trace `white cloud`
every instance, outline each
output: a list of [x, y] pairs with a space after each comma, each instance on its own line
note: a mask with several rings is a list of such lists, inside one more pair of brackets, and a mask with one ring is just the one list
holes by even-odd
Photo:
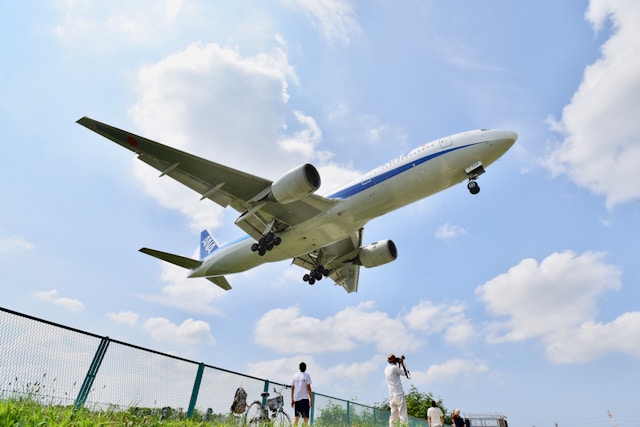
[[467, 230], [461, 226], [453, 224], [446, 223], [439, 227], [436, 231], [435, 235], [436, 239], [445, 240], [452, 239], [458, 237], [467, 233]]
[[44, 301], [50, 302], [68, 311], [75, 313], [81, 313], [84, 309], [84, 304], [78, 300], [66, 297], [57, 297], [58, 291], [55, 289], [49, 291], [45, 291], [33, 292], [35, 297]]
[[[353, 307], [348, 307], [332, 316], [322, 319], [315, 318], [302, 315], [299, 307], [291, 307], [283, 309], [273, 309], [264, 314], [256, 323], [254, 334], [257, 343], [274, 351], [319, 353], [326, 352], [341, 352], [350, 350], [361, 344], [373, 344], [382, 352], [413, 350], [421, 345], [421, 340], [407, 332], [406, 328], [400, 319], [391, 319], [386, 312], [373, 311], [373, 302], [366, 302]], [[274, 335], [281, 338], [274, 340]]]
[[304, 125], [303, 129], [294, 133], [291, 137], [282, 139], [279, 142], [279, 146], [286, 152], [298, 152], [305, 158], [313, 158], [315, 146], [322, 140], [322, 132], [313, 118], [305, 115], [299, 111], [295, 111], [294, 114], [299, 123]]
[[455, 378], [462, 376], [466, 376], [477, 373], [483, 373], [489, 370], [486, 363], [478, 360], [454, 359], [444, 363], [431, 365], [427, 370], [423, 371], [411, 370], [411, 381], [416, 384], [430, 385], [434, 383], [445, 382], [450, 381]]
[[640, 345], [636, 344], [639, 330], [632, 321], [640, 317], [640, 312], [627, 313], [610, 323], [600, 323], [595, 320], [598, 299], [606, 292], [621, 289], [621, 272], [617, 267], [603, 262], [604, 254], [585, 251], [581, 256], [568, 251], [550, 255], [539, 264], [534, 259], [525, 259], [505, 273], [478, 287], [475, 292], [487, 305], [489, 312], [504, 319], [496, 321], [489, 326], [488, 341], [493, 342], [515, 342], [531, 339], [541, 339], [550, 360], [557, 363], [581, 362], [597, 358], [609, 352], [624, 352], [635, 355], [639, 355]]
[[564, 174], [576, 183], [597, 195], [604, 196], [608, 207], [640, 198], [640, 189], [635, 178], [637, 166], [640, 162], [640, 123], [637, 119], [640, 115], [640, 62], [637, 53], [640, 49], [640, 3], [631, 1], [592, 0], [586, 17], [598, 31], [608, 19], [613, 23], [612, 34], [603, 46], [601, 57], [594, 63], [586, 68], [582, 82], [569, 104], [565, 106], [559, 123], [551, 120], [553, 128], [564, 138], [542, 163], [555, 175]]
[[55, 8], [62, 14], [63, 18], [61, 23], [53, 27], [53, 33], [60, 41], [78, 46], [90, 47], [93, 51], [109, 51], [132, 46], [147, 46], [159, 43], [166, 38], [172, 28], [172, 24], [186, 9], [182, 0], [167, 0], [163, 2], [152, 0], [144, 0], [133, 2], [95, 2], [84, 0], [59, 0], [54, 3]]
[[0, 255], [6, 253], [18, 250], [31, 250], [35, 248], [35, 245], [29, 242], [23, 238], [19, 236], [12, 236], [0, 240]]
[[168, 283], [162, 289], [160, 295], [140, 295], [144, 300], [180, 309], [190, 313], [212, 314], [219, 315], [221, 314], [210, 304], [225, 295], [226, 292], [204, 278], [187, 278], [188, 270], [173, 265], [165, 262], [161, 262], [162, 275], [161, 275], [162, 281]]
[[211, 334], [210, 326], [207, 322], [195, 320], [191, 318], [187, 319], [181, 324], [177, 325], [165, 318], [155, 317], [147, 320], [144, 324], [143, 329], [154, 341], [171, 345], [174, 349], [184, 349], [188, 354], [190, 350], [203, 345], [214, 344], [215, 342]]
[[362, 37], [362, 31], [356, 17], [353, 9], [349, 2], [344, 0], [290, 0], [302, 9], [311, 20], [313, 24], [319, 26], [321, 32], [327, 41], [331, 43], [340, 44], [348, 47], [354, 39], [358, 39]]
[[428, 335], [436, 333], [444, 333], [446, 342], [453, 344], [460, 344], [466, 342], [473, 336], [475, 332], [474, 328], [464, 314], [464, 305], [460, 304], [448, 305], [435, 305], [429, 301], [421, 301], [416, 305], [403, 317], [408, 326], [425, 333]]
[[611, 322], [607, 323], [588, 321], [581, 324], [576, 330], [568, 331], [562, 331], [548, 340], [547, 355], [554, 363], [564, 363], [587, 362], [597, 359], [610, 353], [620, 353], [632, 355], [640, 358], [640, 312], [632, 312], [623, 314]]
[[113, 312], [111, 313], [107, 313], [106, 317], [112, 321], [119, 324], [124, 324], [134, 328], [139, 317], [139, 314], [129, 311], [122, 311], [117, 313]]

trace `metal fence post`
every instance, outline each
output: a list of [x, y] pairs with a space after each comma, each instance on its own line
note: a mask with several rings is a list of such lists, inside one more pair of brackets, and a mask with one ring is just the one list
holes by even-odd
[[350, 401], [347, 401], [347, 411], [346, 409], [347, 426], [351, 426], [350, 417]]
[[198, 394], [201, 383], [204, 370], [204, 364], [200, 362], [194, 383], [189, 406], [187, 414], [187, 418], [191, 418], [193, 414], [197, 400]]
[[[265, 380], [264, 385], [263, 392], [268, 393], [269, 393], [269, 387], [270, 383], [269, 380]], [[263, 406], [266, 406], [267, 402], [267, 396], [265, 395], [263, 395], [261, 401]]]
[[105, 355], [110, 341], [109, 337], [103, 337], [95, 354], [86, 376], [80, 389], [75, 404], [75, 408], [79, 409], [83, 407], [93, 384], [95, 378]]

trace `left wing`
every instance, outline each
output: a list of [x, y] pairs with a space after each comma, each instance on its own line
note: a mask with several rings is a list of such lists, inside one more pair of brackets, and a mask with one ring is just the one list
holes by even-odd
[[358, 286], [360, 265], [356, 261], [362, 240], [362, 229], [351, 236], [320, 249], [300, 257], [295, 258], [292, 263], [306, 269], [312, 271], [316, 265], [322, 264], [329, 272], [329, 276], [336, 284], [341, 286], [349, 293], [357, 292]]
[[76, 122], [137, 154], [138, 158], [161, 172], [160, 177], [167, 175], [202, 195], [201, 199], [209, 199], [223, 207], [230, 206], [242, 214], [235, 223], [254, 238], [259, 239], [268, 224], [271, 228], [276, 223], [276, 230], [282, 230], [290, 226], [294, 226], [307, 220], [332, 206], [335, 202], [320, 196], [309, 194], [298, 200], [285, 204], [263, 200], [263, 196], [270, 190], [272, 181], [249, 174], [193, 155], [114, 127], [84, 116]]

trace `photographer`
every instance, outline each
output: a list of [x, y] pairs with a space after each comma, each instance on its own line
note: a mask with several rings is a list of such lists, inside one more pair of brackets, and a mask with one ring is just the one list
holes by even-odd
[[393, 427], [399, 420], [402, 425], [408, 425], [408, 418], [406, 401], [400, 376], [408, 377], [408, 372], [404, 365], [404, 356], [397, 358], [394, 354], [390, 354], [387, 358], [388, 365], [385, 369], [385, 375], [387, 384], [389, 391], [389, 401], [390, 409], [389, 426]]

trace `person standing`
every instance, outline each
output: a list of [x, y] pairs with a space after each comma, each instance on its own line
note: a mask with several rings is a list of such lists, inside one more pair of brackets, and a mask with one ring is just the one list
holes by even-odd
[[465, 424], [463, 419], [460, 415], [460, 409], [456, 408], [452, 414], [451, 418], [452, 420], [452, 427], [465, 427]]
[[406, 371], [399, 366], [403, 364], [403, 360], [401, 358], [397, 358], [394, 354], [390, 354], [387, 358], [388, 365], [386, 367], [384, 372], [389, 392], [389, 403], [390, 407], [389, 426], [393, 427], [399, 420], [402, 425], [408, 425], [408, 417], [406, 401], [400, 376], [406, 376]]
[[437, 405], [435, 400], [431, 400], [431, 407], [427, 411], [427, 419], [429, 427], [444, 427], [444, 416], [441, 410]]
[[303, 425], [308, 425], [310, 413], [310, 409], [313, 405], [311, 384], [312, 382], [310, 375], [306, 371], [307, 366], [305, 362], [301, 362], [299, 365], [299, 372], [295, 375], [292, 381], [291, 398], [291, 405], [294, 409], [295, 416], [293, 425], [297, 427], [300, 416], [303, 418]]

